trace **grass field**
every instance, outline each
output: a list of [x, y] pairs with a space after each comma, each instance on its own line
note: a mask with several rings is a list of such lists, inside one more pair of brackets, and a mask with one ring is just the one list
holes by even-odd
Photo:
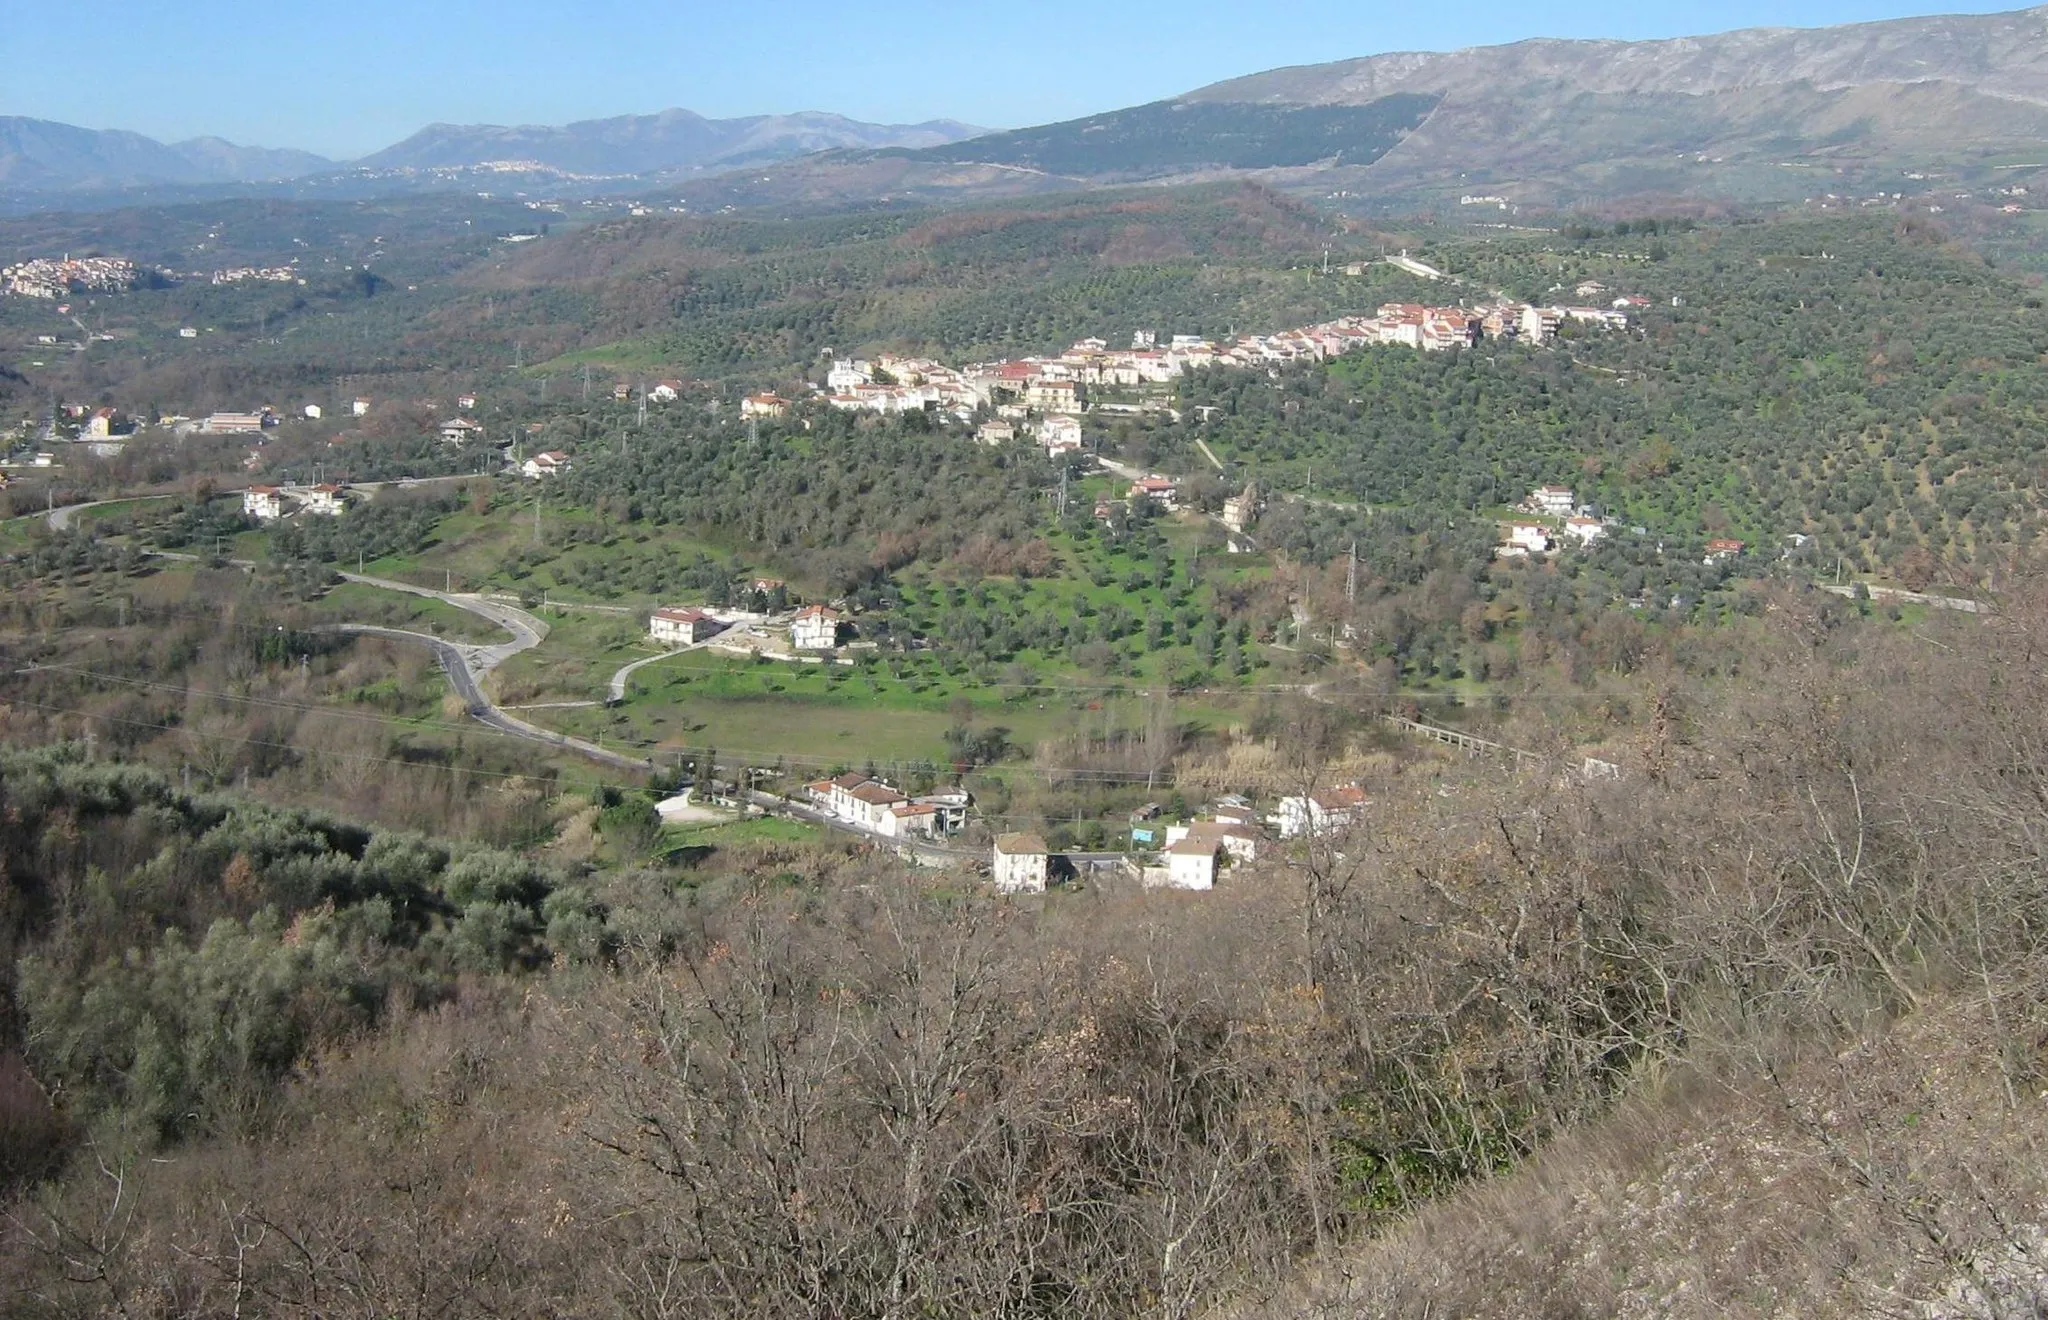
[[[968, 715], [978, 729], [1006, 728], [1011, 745], [1028, 754], [1040, 741], [1100, 724], [1137, 698], [1099, 687], [1041, 689], [942, 682], [933, 676], [938, 662], [934, 657], [906, 657], [894, 666], [885, 660], [854, 667], [748, 660], [700, 649], [638, 671], [622, 705], [537, 712], [547, 726], [594, 740], [670, 751], [709, 746], [764, 766], [784, 758], [801, 770], [893, 762], [948, 761], [946, 733]], [[1176, 701], [1176, 717], [1200, 731], [1220, 729], [1236, 719], [1225, 698]], [[554, 673], [543, 648], [511, 661]], [[608, 677], [614, 656], [583, 672]]]
[[377, 624], [462, 640], [492, 643], [506, 641], [509, 635], [504, 629], [480, 617], [438, 600], [418, 597], [361, 584], [344, 583], [330, 589], [306, 608], [321, 621]]

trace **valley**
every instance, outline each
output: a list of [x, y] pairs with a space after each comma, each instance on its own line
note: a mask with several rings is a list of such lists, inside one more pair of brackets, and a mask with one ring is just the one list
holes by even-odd
[[[25, 1317], [974, 1317], [1201, 1320], [1680, 1315], [1999, 1320], [2041, 1312], [2048, 1001], [2041, 631], [2048, 626], [2048, 232], [2040, 224], [2046, 10], [1642, 41], [1538, 41], [1275, 69], [1124, 109], [991, 133], [948, 118], [667, 112], [518, 127], [444, 122], [355, 162], [0, 119], [0, 1308]], [[798, 54], [750, 52], [764, 88]]]

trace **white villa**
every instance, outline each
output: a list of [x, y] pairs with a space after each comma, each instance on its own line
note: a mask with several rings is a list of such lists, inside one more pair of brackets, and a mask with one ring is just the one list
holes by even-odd
[[649, 633], [653, 641], [666, 646], [677, 647], [691, 645], [705, 640], [722, 630], [724, 623], [700, 609], [692, 608], [664, 607], [653, 612], [649, 619]]
[[831, 650], [837, 647], [840, 618], [838, 612], [824, 606], [813, 604], [799, 610], [792, 621], [791, 628], [792, 645], [799, 650]]

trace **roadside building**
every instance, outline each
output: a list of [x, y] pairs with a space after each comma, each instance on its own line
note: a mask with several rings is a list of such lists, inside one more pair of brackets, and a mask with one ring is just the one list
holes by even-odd
[[340, 516], [346, 508], [344, 487], [330, 483], [314, 486], [302, 496], [302, 506], [305, 513], [321, 516]]
[[442, 423], [440, 429], [440, 437], [444, 443], [461, 444], [482, 438], [484, 427], [468, 418], [456, 417]]
[[934, 805], [918, 802], [900, 802], [889, 807], [878, 823], [879, 832], [889, 837], [902, 838], [913, 837], [934, 838], [940, 833], [938, 808]]
[[1188, 837], [1168, 846], [1163, 853], [1166, 887], [1190, 890], [1211, 890], [1215, 883], [1219, 845], [1211, 840]]
[[1250, 862], [1256, 859], [1263, 832], [1249, 821], [1227, 820], [1209, 820], [1167, 827], [1164, 843], [1169, 847], [1186, 840], [1214, 844], [1235, 860]]
[[1240, 494], [1225, 500], [1222, 513], [1222, 521], [1231, 532], [1244, 533], [1256, 519], [1260, 511], [1261, 501], [1255, 485], [1248, 485]]
[[1000, 893], [1038, 893], [1046, 889], [1050, 866], [1050, 854], [1044, 841], [1034, 834], [1014, 833], [999, 836], [994, 840], [991, 877], [994, 886]]
[[279, 489], [273, 486], [253, 486], [244, 492], [243, 508], [245, 515], [261, 521], [271, 521], [282, 517], [284, 513], [282, 495]]
[[828, 650], [836, 648], [841, 618], [837, 611], [821, 605], [814, 604], [799, 610], [792, 621], [791, 628], [792, 645], [799, 650]]
[[725, 625], [701, 609], [680, 607], [665, 607], [653, 611], [649, 619], [649, 635], [656, 643], [672, 647], [692, 645], [704, 641], [720, 632]]
[[202, 421], [200, 429], [204, 434], [234, 434], [261, 433], [264, 424], [261, 414], [217, 412]]

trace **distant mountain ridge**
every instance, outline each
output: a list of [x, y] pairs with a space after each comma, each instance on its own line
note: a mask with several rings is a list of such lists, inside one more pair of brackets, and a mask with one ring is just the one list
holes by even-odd
[[1441, 53], [1404, 52], [1267, 71], [1207, 86], [1167, 101], [910, 152], [839, 153], [788, 163], [764, 178], [732, 174], [684, 189], [691, 204], [758, 205], [855, 203], [878, 196], [932, 203], [1089, 187], [1249, 176], [1281, 189], [1397, 211], [1482, 197], [1490, 204], [1560, 208], [1619, 201], [1648, 204], [1794, 201], [1826, 194], [1865, 197], [1914, 179], [2021, 185], [2048, 156], [2048, 7], [1996, 14], [1923, 17], [1813, 29], [1765, 28], [1655, 41], [1541, 39]]
[[1714, 94], [1803, 83], [1825, 92], [1885, 83], [1957, 82], [1993, 97], [2048, 106], [2048, 6], [1995, 14], [1928, 16], [1818, 28], [1754, 28], [1714, 35], [1643, 41], [1539, 39], [1439, 53], [1403, 52], [1270, 71], [1220, 82], [1185, 95], [1180, 100], [1358, 106], [1398, 92], [1469, 96], [1499, 87], [1561, 82], [1578, 92], [1600, 95]]
[[1436, 54], [1407, 52], [1269, 71], [1200, 88], [1182, 102], [1296, 108], [1372, 105], [1397, 94], [1439, 97], [1433, 113], [1368, 169], [1341, 183], [1347, 187], [1392, 193], [1486, 191], [1551, 205], [1571, 198], [1655, 195], [1767, 199], [1849, 191], [1908, 170], [1986, 167], [2005, 152], [2035, 161], [2048, 137], [2048, 6], [2004, 13], [1919, 17], [1814, 29], [1760, 28], [1706, 36], [1641, 42], [1536, 40]]
[[947, 119], [907, 125], [870, 124], [834, 114], [811, 112], [717, 120], [675, 108], [658, 114], [585, 121], [558, 127], [435, 124], [390, 147], [353, 162], [339, 162], [309, 152], [241, 146], [210, 136], [168, 145], [135, 132], [91, 129], [26, 117], [0, 117], [0, 193], [20, 195], [114, 193], [125, 189], [283, 182], [352, 171], [464, 170], [515, 162], [535, 166], [534, 174], [621, 176], [684, 174], [775, 162], [809, 153], [848, 148], [920, 148], [944, 145], [986, 131]]
[[925, 148], [983, 134], [986, 130], [947, 120], [908, 125], [872, 124], [821, 111], [715, 120], [679, 108], [653, 114], [582, 121], [562, 126], [432, 125], [404, 141], [353, 163], [359, 168], [462, 168], [501, 162], [528, 162], [568, 173], [591, 175], [633, 175], [735, 167], [843, 148]]
[[15, 116], [0, 116], [0, 188], [23, 191], [62, 191], [158, 184], [238, 183], [292, 178], [335, 167], [332, 161], [309, 152], [240, 146], [216, 137], [202, 137], [169, 145], [130, 131], [87, 129], [51, 121]]

